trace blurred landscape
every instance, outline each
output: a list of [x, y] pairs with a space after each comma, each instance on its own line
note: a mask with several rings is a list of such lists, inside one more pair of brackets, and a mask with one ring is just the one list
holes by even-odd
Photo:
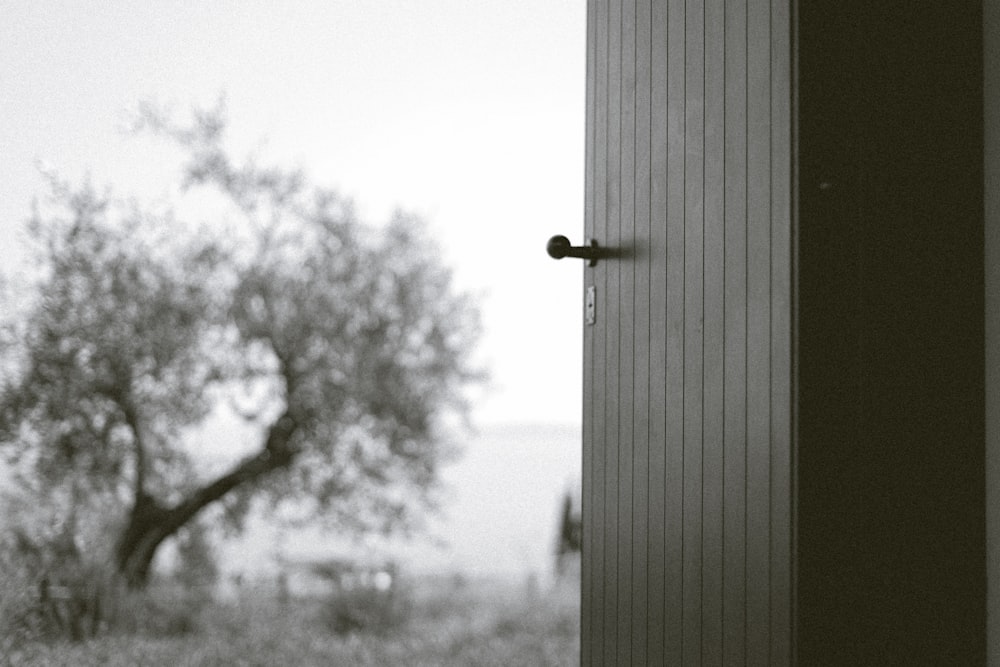
[[0, 665], [273, 664], [566, 665], [578, 662], [581, 343], [578, 270], [544, 256], [545, 238], [581, 228], [583, 204], [584, 16], [580, 3], [509, 0], [362, 3], [252, 0], [239, 5], [140, 6], [113, 0], [99, 7], [10, 2], [0, 29], [0, 89], [6, 91], [0, 126], [0, 246], [6, 259], [0, 277]]

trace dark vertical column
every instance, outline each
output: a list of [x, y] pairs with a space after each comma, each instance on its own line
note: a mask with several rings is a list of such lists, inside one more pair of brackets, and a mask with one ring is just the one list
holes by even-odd
[[[861, 235], [854, 192], [858, 189], [856, 135], [860, 126], [850, 119], [858, 117], [863, 97], [857, 73], [865, 65], [860, 53], [843, 40], [856, 21], [849, 3], [822, 5], [799, 4], [797, 65], [798, 69], [798, 251], [797, 368], [799, 379], [796, 398], [799, 415], [796, 469], [797, 479], [797, 654], [801, 665], [826, 660], [860, 663], [856, 642], [837, 647], [834, 637], [858, 635], [867, 623], [847, 584], [859, 578], [850, 552], [858, 545], [858, 526], [866, 508], [848, 471], [863, 454], [859, 428], [860, 368], [858, 346], [861, 335], [858, 241]], [[858, 613], [839, 614], [837, 610], [857, 609]]]
[[986, 1], [983, 5], [984, 126], [985, 258], [985, 326], [986, 356], [985, 383], [986, 417], [985, 425], [986, 453], [987, 578], [988, 584], [987, 629], [987, 658], [990, 665], [1000, 665], [1000, 3]]

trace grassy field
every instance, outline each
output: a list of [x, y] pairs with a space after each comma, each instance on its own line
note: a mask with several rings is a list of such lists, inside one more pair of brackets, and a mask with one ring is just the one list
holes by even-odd
[[[272, 594], [248, 592], [232, 603], [208, 603], [196, 613], [189, 626], [165, 636], [117, 633], [78, 643], [32, 643], [0, 656], [0, 664], [88, 666], [182, 665], [187, 666], [234, 665], [257, 666], [286, 665], [405, 665], [409, 666], [480, 665], [514, 666], [577, 665], [579, 660], [578, 589], [567, 585], [552, 591], [539, 591], [529, 587], [491, 582], [461, 582], [444, 579], [418, 582], [396, 592], [389, 605], [383, 600], [293, 600], [281, 604]], [[344, 618], [366, 627], [344, 633]]]

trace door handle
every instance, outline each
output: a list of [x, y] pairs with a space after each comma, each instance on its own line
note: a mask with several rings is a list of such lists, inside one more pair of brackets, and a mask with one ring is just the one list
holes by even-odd
[[557, 235], [550, 238], [547, 244], [546, 249], [549, 256], [555, 259], [561, 259], [565, 257], [579, 258], [589, 260], [588, 265], [595, 266], [597, 262], [598, 257], [602, 256], [597, 241], [591, 238], [587, 245], [579, 246], [573, 246], [567, 237], [561, 235]]

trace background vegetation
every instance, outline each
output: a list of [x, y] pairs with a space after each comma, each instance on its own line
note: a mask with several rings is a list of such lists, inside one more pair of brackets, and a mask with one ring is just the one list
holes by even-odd
[[[514, 666], [577, 665], [579, 660], [578, 588], [573, 582], [542, 592], [533, 587], [488, 581], [468, 582], [458, 579], [430, 579], [406, 584], [388, 594], [371, 590], [324, 598], [281, 602], [270, 590], [248, 591], [230, 603], [199, 602], [175, 587], [152, 587], [143, 593], [131, 593], [130, 605], [144, 605], [140, 627], [114, 627], [100, 637], [78, 642], [0, 642], [0, 665], [28, 665], [131, 666], [141, 664], [205, 666], [216, 665], [495, 665]], [[358, 619], [369, 619], [349, 628], [336, 623], [348, 612]]]

